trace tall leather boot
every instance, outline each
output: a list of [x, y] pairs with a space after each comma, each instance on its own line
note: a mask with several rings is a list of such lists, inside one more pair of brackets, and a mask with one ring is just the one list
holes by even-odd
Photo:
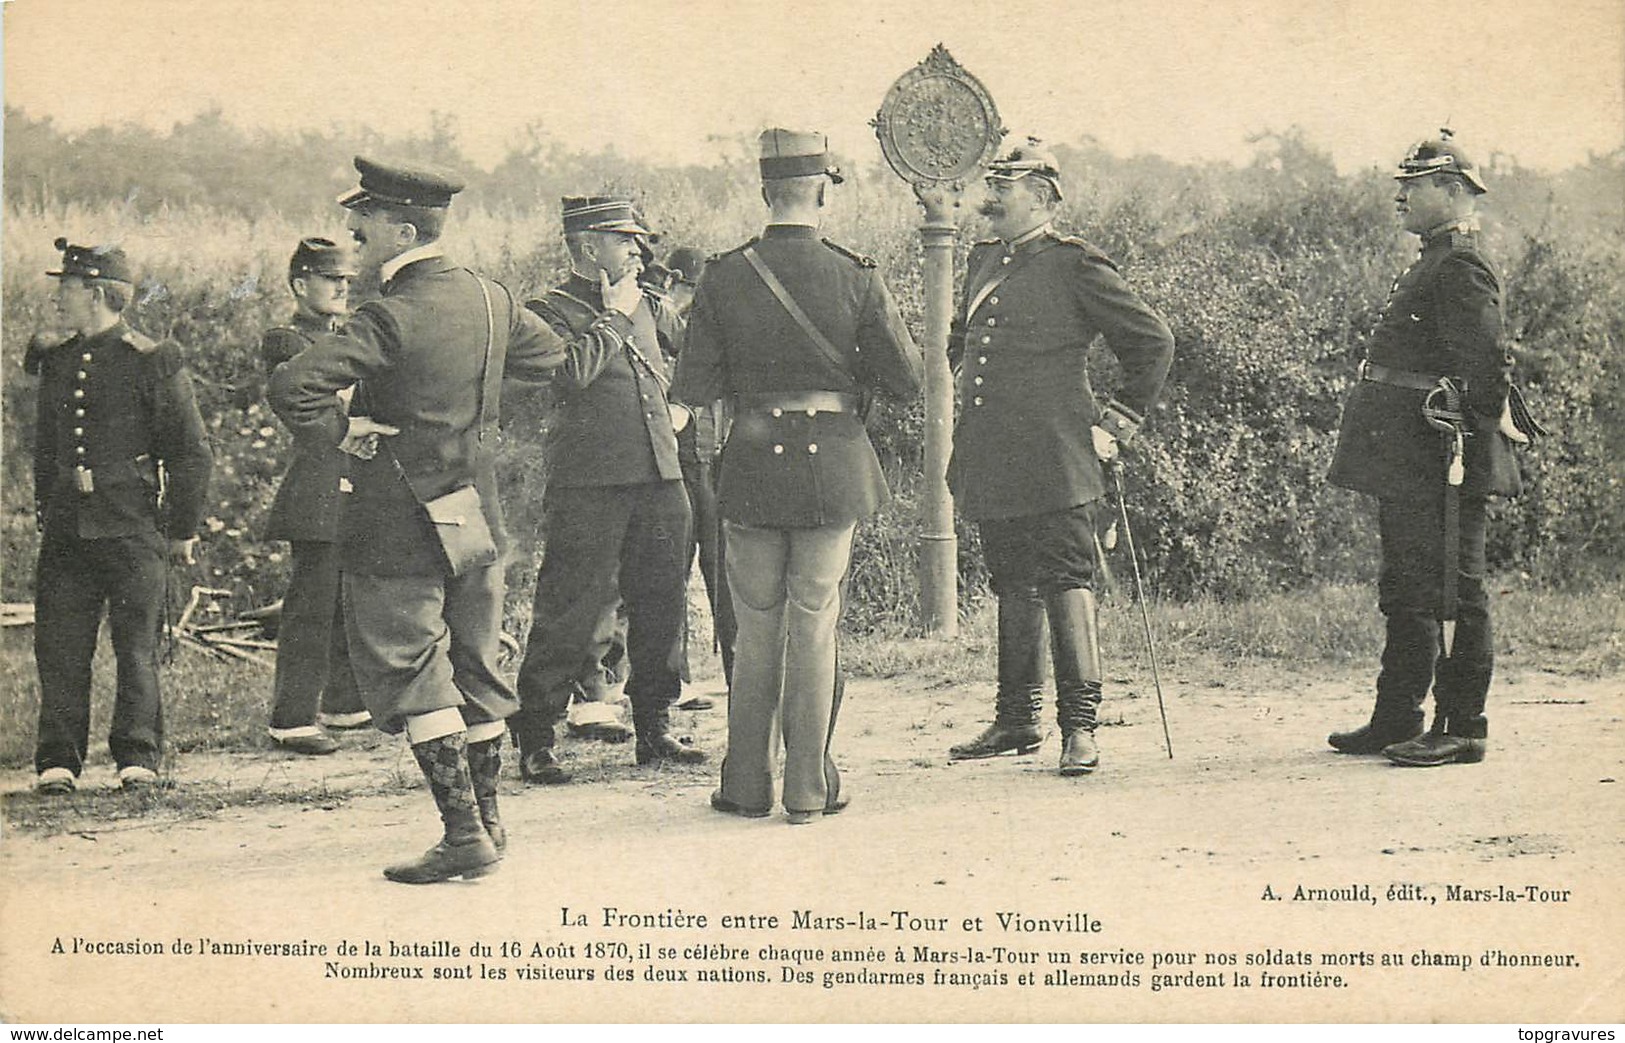
[[467, 744], [467, 755], [472, 785], [480, 818], [499, 856], [505, 852], [507, 836], [499, 815], [498, 802], [499, 781], [501, 772], [501, 737]]
[[1063, 739], [1058, 772], [1064, 776], [1087, 774], [1095, 770], [1100, 760], [1094, 737], [1102, 688], [1096, 608], [1092, 591], [1084, 588], [1055, 592], [1046, 598], [1051, 636], [1051, 648], [1057, 692], [1057, 716]]
[[444, 830], [443, 839], [417, 859], [387, 867], [384, 871], [386, 878], [396, 882], [415, 884], [434, 883], [465, 876], [478, 876], [490, 871], [500, 857], [481, 820], [467, 756], [466, 733], [459, 732], [412, 745], [413, 753], [429, 785], [442, 819]]
[[1349, 731], [1335, 732], [1328, 736], [1328, 744], [1341, 753], [1356, 755], [1378, 754], [1389, 745], [1414, 739], [1422, 734], [1424, 715], [1422, 707], [1432, 682], [1439, 646], [1439, 625], [1427, 612], [1404, 610], [1387, 613], [1385, 621], [1385, 643], [1381, 658], [1381, 668], [1376, 684], [1376, 701], [1368, 723]]
[[1012, 751], [1022, 755], [1032, 753], [1044, 739], [1038, 721], [1042, 703], [1045, 631], [1045, 606], [1035, 593], [1028, 595], [1001, 595], [998, 600], [997, 672], [998, 676], [994, 722], [977, 737], [950, 749], [950, 759], [981, 759]]

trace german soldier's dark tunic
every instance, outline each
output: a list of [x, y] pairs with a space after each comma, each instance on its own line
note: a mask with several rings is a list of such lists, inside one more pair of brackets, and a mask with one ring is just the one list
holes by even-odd
[[1372, 724], [1383, 731], [1406, 732], [1418, 726], [1429, 687], [1433, 687], [1440, 724], [1452, 735], [1479, 739], [1488, 734], [1484, 708], [1493, 673], [1493, 640], [1485, 584], [1486, 497], [1518, 494], [1521, 484], [1512, 448], [1498, 427], [1510, 385], [1510, 359], [1503, 341], [1499, 279], [1471, 233], [1452, 226], [1426, 237], [1419, 259], [1397, 281], [1367, 348], [1367, 361], [1424, 383], [1448, 375], [1460, 389], [1467, 422], [1464, 481], [1460, 488], [1457, 627], [1452, 655], [1443, 655], [1439, 620], [1445, 576], [1444, 543], [1447, 440], [1421, 414], [1427, 391], [1372, 378], [1359, 380], [1346, 402], [1330, 482], [1378, 497], [1382, 565], [1379, 577], [1379, 606], [1386, 618], [1386, 638]]
[[[42, 696], [36, 768], [64, 767], [78, 775], [87, 753], [91, 668], [102, 611], [108, 605], [119, 676], [109, 749], [119, 765], [157, 769], [162, 737], [157, 654], [168, 540], [194, 536], [205, 508], [212, 454], [177, 345], [152, 341], [121, 321], [100, 334], [73, 337], [37, 356], [40, 375], [34, 468], [36, 506], [42, 533], [36, 588], [35, 648]], [[165, 494], [160, 505], [160, 472]]]
[[1114, 404], [1137, 420], [1153, 404], [1171, 364], [1173, 340], [1165, 324], [1125, 283], [1112, 262], [1084, 240], [1058, 236], [1048, 230], [1009, 249], [998, 240], [977, 243], [969, 257], [963, 315], [953, 330], [949, 356], [959, 363], [960, 408], [948, 478], [958, 511], [973, 521], [1056, 512], [1099, 499], [1106, 491], [1104, 473], [1094, 451], [1090, 428], [1100, 422], [1104, 411], [1095, 398], [1085, 362], [1090, 344], [1100, 335], [1119, 360], [1123, 378]]
[[1105, 474], [1092, 444], [1092, 425], [1112, 426], [1091, 387], [1086, 361], [1092, 342], [1100, 335], [1119, 361], [1123, 383], [1111, 406], [1136, 423], [1156, 399], [1172, 361], [1173, 340], [1165, 324], [1126, 284], [1111, 261], [1084, 240], [1055, 235], [1047, 226], [1007, 246], [1000, 240], [980, 242], [971, 251], [961, 316], [951, 332], [950, 358], [958, 363], [960, 404], [947, 478], [959, 512], [979, 524], [995, 591], [1001, 595], [1089, 587], [1093, 583], [1092, 504], [1106, 494]]

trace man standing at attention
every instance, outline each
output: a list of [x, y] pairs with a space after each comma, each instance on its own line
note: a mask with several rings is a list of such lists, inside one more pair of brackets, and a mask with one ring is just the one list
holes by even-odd
[[[1010, 750], [1025, 754], [1039, 746], [1046, 622], [1063, 744], [1058, 768], [1063, 776], [1089, 774], [1099, 763], [1094, 734], [1103, 687], [1093, 586], [1099, 554], [1096, 534], [1111, 523], [1104, 468], [1133, 435], [1158, 396], [1171, 364], [1174, 340], [1162, 319], [1136, 296], [1109, 259], [1082, 239], [1062, 236], [1051, 226], [1062, 197], [1058, 161], [1032, 137], [990, 164], [984, 212], [997, 239], [978, 243], [971, 251], [961, 313], [948, 349], [959, 365], [960, 410], [947, 478], [959, 512], [978, 525], [998, 607], [997, 688], [994, 722], [976, 738], [949, 751], [953, 759], [987, 758]], [[1123, 375], [1118, 395], [1103, 408], [1096, 402], [1086, 366], [1087, 352], [1098, 334], [1117, 358]]]
[[[1373, 712], [1362, 727], [1328, 736], [1329, 745], [1343, 754], [1383, 754], [1397, 764], [1419, 767], [1482, 761], [1488, 725], [1484, 711], [1493, 671], [1493, 641], [1484, 581], [1487, 496], [1519, 494], [1522, 482], [1509, 444], [1539, 432], [1520, 407], [1515, 425], [1509, 405], [1511, 359], [1504, 342], [1499, 279], [1479, 248], [1476, 211], [1486, 187], [1473, 164], [1444, 131], [1439, 139], [1420, 142], [1400, 164], [1395, 202], [1405, 230], [1421, 239], [1421, 256], [1396, 281], [1344, 411], [1330, 482], [1377, 497], [1380, 542], [1379, 607], [1387, 623]], [[1424, 735], [1422, 706], [1431, 687], [1436, 701], [1433, 725]]]
[[123, 789], [154, 785], [162, 751], [162, 719], [157, 650], [164, 605], [166, 559], [191, 565], [214, 460], [177, 344], [158, 343], [131, 328], [122, 317], [134, 294], [132, 269], [122, 248], [76, 246], [59, 237], [62, 269], [45, 273], [57, 279], [56, 305], [67, 339], [48, 348], [37, 338], [24, 364], [40, 374], [34, 465], [36, 514], [41, 533], [36, 581], [35, 653], [42, 694], [35, 762], [41, 794], [72, 794], [87, 756], [92, 666], [104, 605], [109, 616], [118, 677], [109, 744]]
[[861, 402], [872, 389], [908, 399], [918, 392], [923, 361], [875, 264], [818, 236], [828, 186], [842, 181], [821, 134], [772, 129], [761, 134], [759, 167], [770, 220], [762, 236], [710, 262], [700, 282], [679, 361], [674, 398], [697, 408], [731, 396], [736, 418], [722, 455], [719, 508], [727, 532], [725, 564], [737, 622], [728, 722], [728, 751], [712, 804], [719, 812], [765, 817], [773, 807], [774, 717], [780, 709], [785, 750], [783, 804], [793, 825], [839, 810], [846, 804], [829, 750], [837, 708], [837, 637], [841, 582], [848, 568], [856, 523], [874, 512], [889, 493], [865, 427]]
[[[629, 198], [569, 196], [563, 200], [563, 229], [573, 268], [567, 280], [526, 305], [572, 345], [558, 377], [560, 411], [549, 434], [544, 553], [536, 584], [531, 629], [517, 680], [521, 709], [512, 721], [525, 781], [543, 784], [567, 783], [569, 775], [554, 753], [555, 733], [582, 678], [598, 678], [613, 636], [616, 603], [623, 603], [627, 618], [628, 696], [632, 709], [637, 764], [700, 763], [706, 754], [670, 734], [670, 709], [679, 697], [690, 513], [678, 459], [675, 425], [685, 422], [688, 411], [669, 407], [661, 340], [673, 333], [668, 301], [637, 283], [650, 235]], [[625, 284], [633, 289], [617, 296], [607, 288]]]
[[[463, 185], [431, 171], [355, 158], [360, 186], [339, 198], [358, 248], [362, 278], [377, 280], [382, 296], [359, 307], [342, 335], [325, 335], [274, 372], [267, 392], [273, 408], [300, 440], [352, 453], [352, 489], [342, 523], [342, 580], [352, 666], [375, 725], [389, 734], [405, 732], [438, 807], [444, 828], [442, 841], [418, 858], [383, 870], [394, 881], [417, 884], [481, 876], [494, 869], [507, 840], [496, 809], [501, 738], [517, 702], [497, 667], [504, 588], [501, 552], [505, 542], [494, 476], [492, 436], [502, 376], [542, 380], [564, 361], [566, 345], [500, 287], [451, 262], [438, 242], [452, 198]], [[335, 392], [359, 382], [354, 415], [346, 415]], [[437, 506], [468, 489], [461, 502], [455, 514]], [[459, 545], [456, 532], [478, 537]]]

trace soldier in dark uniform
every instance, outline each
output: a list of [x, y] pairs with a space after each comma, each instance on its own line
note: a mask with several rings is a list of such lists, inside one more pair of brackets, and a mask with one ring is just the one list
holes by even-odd
[[[1162, 319], [1139, 299], [1107, 257], [1082, 239], [1059, 235], [1050, 224], [1061, 199], [1059, 163], [1030, 137], [990, 165], [985, 213], [998, 239], [976, 243], [970, 254], [961, 314], [951, 331], [950, 356], [959, 366], [960, 411], [947, 478], [960, 514], [977, 522], [998, 605], [997, 688], [994, 723], [976, 738], [949, 751], [954, 759], [990, 757], [1008, 751], [1029, 752], [1043, 741], [1039, 727], [1047, 624], [1063, 741], [1060, 774], [1086, 775], [1099, 765], [1094, 733], [1102, 688], [1095, 600], [1098, 532], [1110, 523], [1104, 470], [1156, 400], [1172, 361], [1173, 339]], [[1102, 409], [1090, 384], [1085, 357], [1098, 334], [1121, 363], [1122, 381], [1117, 396]]]
[[[386, 165], [356, 157], [361, 185], [339, 199], [358, 247], [362, 279], [376, 280], [383, 296], [360, 306], [341, 335], [325, 335], [273, 372], [267, 397], [302, 443], [350, 452], [352, 490], [342, 520], [341, 571], [351, 664], [376, 727], [390, 734], [405, 732], [439, 809], [444, 829], [442, 840], [418, 859], [385, 868], [388, 879], [417, 884], [480, 876], [494, 869], [507, 839], [497, 811], [501, 736], [517, 701], [497, 669], [504, 588], [501, 557], [506, 542], [496, 490], [491, 432], [499, 412], [500, 377], [546, 380], [565, 359], [565, 346], [549, 328], [517, 304], [505, 289], [451, 262], [438, 242], [448, 206], [462, 184], [431, 171]], [[430, 515], [431, 505], [472, 486], [478, 502], [476, 519], [438, 512], [459, 531], [478, 532], [481, 519], [491, 534], [478, 553], [453, 563]], [[353, 412], [347, 416], [336, 392], [360, 381]]]
[[116, 697], [109, 742], [122, 787], [134, 788], [155, 783], [163, 744], [157, 649], [164, 604], [166, 559], [192, 564], [197, 530], [205, 505], [213, 458], [177, 344], [156, 342], [129, 327], [122, 317], [134, 293], [131, 266], [120, 248], [77, 246], [59, 238], [54, 245], [64, 253], [56, 295], [61, 324], [72, 335], [56, 345], [32, 344], [26, 364], [40, 375], [34, 469], [36, 508], [41, 534], [36, 583], [35, 653], [42, 693], [35, 763], [41, 793], [72, 793], [87, 757], [92, 665], [104, 605], [108, 610], [117, 665]]
[[[1346, 754], [1385, 754], [1397, 764], [1419, 766], [1478, 762], [1484, 757], [1487, 726], [1484, 709], [1493, 669], [1493, 645], [1485, 584], [1486, 497], [1517, 495], [1522, 485], [1509, 442], [1528, 438], [1512, 424], [1508, 407], [1511, 359], [1503, 338], [1501, 290], [1496, 271], [1481, 252], [1476, 232], [1477, 199], [1487, 188], [1472, 163], [1446, 133], [1416, 146], [1399, 166], [1396, 202], [1403, 227], [1422, 241], [1420, 257], [1397, 279], [1344, 410], [1330, 482], [1377, 497], [1382, 560], [1379, 578], [1379, 607], [1387, 622], [1373, 714], [1361, 728], [1329, 735], [1330, 746]], [[1431, 685], [1436, 700], [1433, 727], [1422, 735], [1423, 706]], [[1455, 612], [1447, 605], [1447, 581], [1453, 571], [1457, 584]]]
[[677, 400], [699, 407], [730, 396], [736, 417], [722, 455], [719, 507], [726, 529], [728, 583], [738, 625], [729, 709], [729, 742], [720, 786], [710, 801], [717, 810], [752, 817], [767, 816], [774, 803], [774, 713], [781, 712], [785, 751], [783, 802], [793, 824], [838, 811], [847, 804], [829, 750], [837, 708], [837, 636], [841, 582], [849, 566], [855, 524], [882, 504], [889, 493], [865, 428], [860, 403], [872, 389], [909, 399], [919, 388], [922, 359], [874, 262], [818, 237], [827, 185], [843, 180], [830, 163], [824, 135], [771, 129], [761, 135], [760, 171], [771, 218], [762, 236], [710, 262], [696, 294], [674, 388]]
[[[273, 503], [266, 537], [291, 543], [292, 574], [281, 611], [269, 735], [279, 747], [296, 753], [318, 755], [335, 752], [339, 746], [324, 730], [318, 718], [348, 728], [370, 723], [350, 668], [340, 592], [339, 522], [348, 482], [348, 455], [335, 447], [309, 444], [297, 448]], [[315, 335], [337, 331], [348, 312], [348, 289], [357, 272], [352, 248], [314, 236], [301, 241], [290, 260], [288, 280], [297, 305], [288, 325], [273, 327], [262, 337], [261, 356], [268, 373], [310, 346]]]
[[686, 609], [684, 566], [690, 519], [678, 461], [674, 425], [686, 421], [687, 411], [669, 407], [661, 341], [672, 333], [669, 305], [656, 291], [642, 289], [623, 315], [603, 288], [625, 280], [635, 286], [650, 232], [628, 199], [606, 197], [570, 197], [563, 200], [563, 228], [573, 264], [569, 279], [526, 305], [572, 343], [569, 361], [558, 374], [560, 412], [549, 432], [545, 554], [536, 583], [532, 625], [518, 679], [521, 709], [511, 723], [521, 751], [521, 773], [526, 781], [554, 785], [570, 778], [554, 753], [555, 731], [583, 677], [598, 677], [613, 634], [615, 603], [623, 603], [627, 617], [628, 698], [631, 702], [638, 764], [700, 762], [706, 754], [670, 734], [670, 709], [680, 694], [679, 664]]
[[[727, 420], [725, 402], [692, 406], [692, 419], [678, 434], [679, 459], [694, 521], [684, 574], [691, 569], [697, 551], [700, 569], [712, 615], [713, 629], [726, 680], [731, 684], [736, 625], [722, 567], [723, 541], [716, 497], [716, 466], [726, 434]], [[706, 264], [705, 256], [691, 247], [678, 247], [668, 255], [667, 266], [671, 274], [668, 291], [680, 322], [685, 329], [695, 291]], [[678, 705], [683, 709], [706, 709], [715, 704], [703, 696], [691, 696]], [[676, 343], [680, 351], [684, 338], [680, 336]]]

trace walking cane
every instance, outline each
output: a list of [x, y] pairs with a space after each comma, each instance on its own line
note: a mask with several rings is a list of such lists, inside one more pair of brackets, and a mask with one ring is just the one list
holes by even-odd
[[1132, 566], [1136, 597], [1138, 601], [1151, 667], [1159, 712], [1168, 756], [1174, 759], [1159, 670], [1136, 548], [1129, 522], [1123, 486], [1117, 462], [1109, 462], [1104, 465], [1115, 488], [1123, 534]]

